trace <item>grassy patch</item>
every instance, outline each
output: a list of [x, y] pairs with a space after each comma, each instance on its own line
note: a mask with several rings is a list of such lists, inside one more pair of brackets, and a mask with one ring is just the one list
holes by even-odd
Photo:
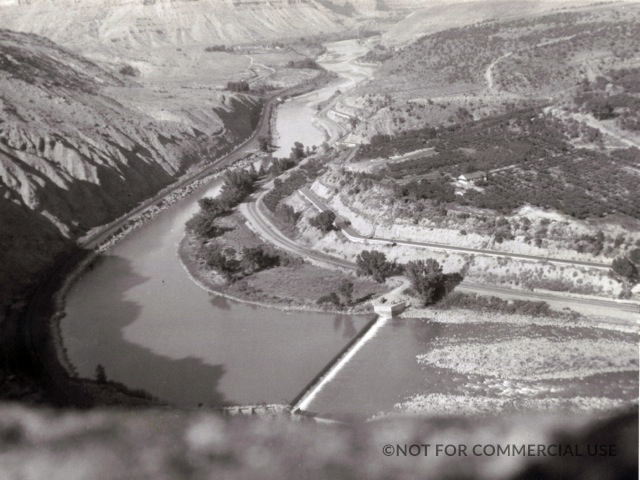
[[[342, 273], [307, 264], [295, 267], [279, 267], [259, 272], [231, 285], [228, 289], [228, 293], [259, 301], [271, 300], [281, 303], [296, 305], [306, 305], [317, 307], [316, 300], [322, 296], [335, 292], [338, 284], [346, 276]], [[354, 285], [353, 297], [355, 300], [384, 292], [387, 288], [367, 279], [350, 279]]]

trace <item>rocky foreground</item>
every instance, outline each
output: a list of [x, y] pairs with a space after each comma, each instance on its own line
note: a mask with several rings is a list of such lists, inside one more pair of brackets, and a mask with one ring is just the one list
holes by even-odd
[[[129, 478], [175, 479], [183, 478], [249, 479], [368, 479], [461, 478], [474, 479], [541, 478], [588, 478], [613, 479], [637, 477], [637, 410], [601, 422], [571, 417], [540, 417], [431, 421], [408, 419], [348, 425], [325, 425], [283, 417], [267, 419], [227, 418], [206, 412], [147, 411], [143, 412], [95, 411], [89, 413], [41, 411], [6, 405], [0, 408], [0, 478], [68, 480], [94, 478], [103, 480]], [[563, 445], [564, 456], [553, 457], [491, 454], [497, 446], [529, 445]], [[422, 446], [420, 455], [384, 455], [384, 446], [429, 445], [426, 457]], [[605, 456], [588, 456], [586, 451], [596, 445], [607, 445]], [[449, 454], [466, 446], [466, 455], [447, 455], [436, 445], [449, 446]]]

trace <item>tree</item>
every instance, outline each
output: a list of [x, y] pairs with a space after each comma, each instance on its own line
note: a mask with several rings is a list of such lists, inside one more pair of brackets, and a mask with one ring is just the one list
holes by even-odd
[[216, 216], [203, 211], [198, 211], [186, 224], [187, 230], [193, 233], [197, 237], [203, 239], [212, 238], [220, 234], [220, 228], [215, 224]]
[[338, 287], [338, 291], [345, 299], [347, 304], [350, 304], [352, 301], [354, 286], [352, 282], [345, 278], [340, 283]]
[[632, 263], [633, 262], [636, 266], [640, 266], [640, 248], [635, 248], [637, 249], [632, 250], [628, 253], [628, 257]]
[[637, 279], [638, 275], [638, 271], [636, 267], [628, 258], [624, 257], [618, 257], [613, 261], [612, 266], [613, 271], [619, 275], [629, 280], [633, 281]]
[[231, 91], [240, 92], [247, 92], [251, 89], [247, 81], [242, 80], [240, 81], [231, 81], [227, 82], [227, 89]]
[[311, 218], [309, 222], [311, 226], [316, 227], [324, 233], [326, 233], [334, 229], [334, 224], [336, 216], [333, 212], [329, 211], [325, 211], [320, 213], [316, 216]]
[[291, 150], [290, 158], [295, 161], [297, 162], [301, 160], [306, 157], [305, 152], [304, 146], [303, 144], [299, 142], [295, 142], [294, 145]]
[[226, 211], [223, 206], [218, 199], [210, 197], [205, 197], [198, 200], [199, 208], [204, 211], [208, 214], [214, 216], [218, 216]]
[[365, 250], [356, 257], [357, 271], [357, 276], [371, 276], [379, 283], [383, 283], [386, 279], [397, 271], [397, 264], [387, 261], [385, 254], [379, 251], [374, 250], [370, 251]]
[[95, 376], [98, 383], [106, 383], [107, 381], [106, 373], [105, 368], [102, 364], [98, 364], [96, 368]]
[[260, 148], [260, 150], [264, 152], [268, 152], [270, 148], [271, 144], [269, 137], [265, 136], [260, 136], [258, 137], [258, 141]]
[[288, 225], [295, 226], [299, 219], [301, 214], [295, 211], [294, 208], [287, 204], [281, 203], [276, 208], [275, 214], [277, 218], [281, 219], [284, 223]]
[[435, 260], [429, 259], [427, 260], [418, 260], [407, 263], [404, 268], [405, 273], [412, 283], [413, 287], [416, 291], [425, 306], [435, 302], [445, 291], [446, 276], [443, 273], [441, 265]]
[[214, 244], [210, 244], [205, 247], [202, 257], [208, 267], [216, 271], [225, 277], [229, 281], [231, 280], [235, 269], [235, 259], [230, 259], [221, 249], [220, 245]]
[[245, 272], [252, 273], [264, 269], [273, 267], [279, 263], [279, 257], [276, 255], [272, 255], [266, 252], [263, 247], [259, 246], [257, 247], [245, 247], [243, 250], [243, 256], [240, 263]]
[[335, 292], [331, 292], [330, 294], [326, 295], [323, 296], [318, 299], [316, 303], [319, 305], [330, 303], [335, 304], [333, 305], [339, 306], [340, 304], [340, 300], [338, 296]]

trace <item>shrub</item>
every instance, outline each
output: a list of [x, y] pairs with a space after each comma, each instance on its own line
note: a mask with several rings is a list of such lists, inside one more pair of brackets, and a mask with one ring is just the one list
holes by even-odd
[[374, 250], [370, 251], [365, 250], [356, 257], [357, 271], [357, 276], [372, 276], [377, 283], [382, 283], [390, 276], [398, 272], [398, 268], [397, 264], [388, 261], [385, 254], [379, 251]]
[[330, 294], [326, 295], [323, 296], [318, 299], [316, 303], [319, 305], [326, 304], [333, 304], [337, 306], [340, 306], [340, 300], [338, 296], [335, 292], [331, 292]]
[[247, 92], [251, 89], [247, 81], [242, 80], [240, 81], [231, 81], [227, 82], [227, 90], [233, 91], [236, 92]]
[[612, 270], [617, 274], [626, 279], [633, 281], [637, 280], [638, 275], [638, 271], [636, 266], [626, 257], [617, 257], [612, 263]]
[[320, 213], [314, 217], [311, 218], [309, 222], [311, 226], [317, 228], [324, 233], [328, 232], [335, 229], [335, 225], [334, 224], [336, 217], [334, 213], [330, 211], [326, 211]]
[[439, 263], [435, 260], [431, 259], [412, 261], [406, 264], [404, 268], [404, 273], [410, 280], [415, 291], [425, 306], [433, 303], [444, 294], [446, 278]]
[[124, 65], [119, 69], [119, 73], [123, 75], [132, 76], [137, 76], [137, 70], [135, 69], [130, 65]]

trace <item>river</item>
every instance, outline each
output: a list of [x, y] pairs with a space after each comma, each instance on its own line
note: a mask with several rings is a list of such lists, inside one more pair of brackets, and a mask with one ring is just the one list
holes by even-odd
[[[99, 364], [104, 366], [108, 379], [121, 382], [132, 388], [143, 389], [161, 399], [182, 407], [206, 406], [226, 403], [289, 402], [365, 324], [368, 318], [305, 312], [287, 312], [230, 301], [203, 290], [189, 277], [177, 255], [178, 245], [183, 236], [185, 222], [197, 211], [199, 198], [216, 194], [220, 187], [218, 180], [206, 188], [176, 204], [134, 232], [97, 259], [93, 266], [81, 275], [67, 294], [65, 314], [60, 326], [67, 357], [80, 376], [93, 377]], [[365, 51], [353, 41], [329, 44], [322, 65], [340, 75], [340, 79], [329, 86], [290, 101], [279, 107], [276, 124], [280, 151], [287, 155], [295, 141], [301, 141], [306, 145], [320, 145], [325, 139], [325, 132], [312, 123], [316, 103], [328, 99], [338, 88], [344, 90], [366, 77], [362, 68], [348, 62]]]
[[[205, 291], [190, 279], [176, 253], [187, 221], [197, 210], [197, 199], [218, 193], [221, 183], [216, 180], [196, 194], [182, 200], [134, 232], [101, 257], [79, 277], [66, 298], [66, 315], [60, 322], [62, 337], [68, 358], [81, 376], [94, 377], [98, 363], [104, 366], [108, 378], [147, 392], [181, 407], [216, 406], [223, 404], [289, 403], [363, 327], [369, 318], [304, 312], [287, 312], [230, 301]], [[479, 369], [468, 374], [417, 363], [416, 357], [437, 348], [443, 351], [453, 348], [474, 354], [473, 362], [481, 362], [487, 352], [501, 347], [504, 342], [542, 341], [544, 349], [580, 339], [590, 345], [606, 337], [627, 346], [637, 343], [635, 335], [563, 325], [507, 324], [471, 322], [398, 319], [385, 323], [308, 402], [307, 408], [324, 416], [369, 416], [393, 410], [395, 404], [408, 400], [420, 403], [420, 395], [428, 393], [448, 403], [455, 400], [483, 406], [487, 401], [501, 401], [507, 393], [513, 398], [556, 407], [570, 401], [583, 406], [585, 398], [595, 405], [637, 400], [637, 368], [621, 368], [614, 372], [597, 357], [589, 376], [562, 377], [541, 381], [506, 382]], [[368, 76], [366, 69], [351, 62], [364, 48], [350, 41], [330, 44], [321, 64], [341, 75], [333, 84], [280, 105], [276, 122], [280, 156], [287, 155], [295, 141], [318, 146], [326, 137], [325, 126], [333, 140], [339, 136], [339, 128], [324, 119], [313, 122], [317, 103], [329, 99], [337, 89], [346, 90]], [[507, 365], [527, 364], [529, 357], [504, 359]], [[517, 357], [521, 353], [514, 348], [507, 350]]]

